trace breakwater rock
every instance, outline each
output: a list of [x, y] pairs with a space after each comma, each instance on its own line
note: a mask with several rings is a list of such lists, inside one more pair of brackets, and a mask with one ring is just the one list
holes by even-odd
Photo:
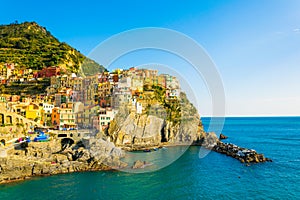
[[258, 153], [254, 150], [241, 147], [238, 146], [230, 143], [224, 143], [220, 141], [217, 141], [217, 144], [211, 149], [214, 151], [221, 153], [239, 160], [240, 162], [245, 163], [257, 163], [269, 161], [272, 162], [272, 160], [268, 158], [267, 158], [262, 154]]
[[86, 139], [65, 149], [62, 148], [63, 145], [57, 140], [53, 140], [49, 142], [30, 142], [25, 147], [13, 148], [7, 151], [7, 156], [0, 158], [0, 183], [10, 182], [11, 181], [27, 179], [28, 177], [35, 176], [51, 175], [55, 174], [76, 172], [85, 171], [108, 170], [122, 168], [128, 165], [119, 159], [124, 156], [124, 152], [119, 148], [115, 147], [113, 143], [105, 141], [101, 139], [92, 138], [90, 139]]

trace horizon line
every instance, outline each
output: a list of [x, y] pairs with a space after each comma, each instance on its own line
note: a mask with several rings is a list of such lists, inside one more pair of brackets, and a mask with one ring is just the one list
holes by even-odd
[[257, 117], [263, 117], [261, 118], [266, 117], [300, 117], [300, 115], [231, 115], [219, 116], [203, 115], [199, 117], [202, 118], [223, 118], [221, 117], [227, 118], [231, 117], [233, 118], [237, 118], [239, 117], [241, 118], [254, 117], [252, 118]]

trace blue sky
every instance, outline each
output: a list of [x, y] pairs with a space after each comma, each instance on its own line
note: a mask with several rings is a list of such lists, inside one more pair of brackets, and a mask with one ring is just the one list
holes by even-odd
[[[294, 0], [266, 0], [210, 1], [122, 1], [113, 1], [109, 3], [105, 1], [58, 1], [54, 0], [49, 2], [37, 1], [15, 1], [11, 3], [7, 1], [1, 1], [0, 24], [6, 24], [16, 21], [35, 21], [46, 28], [61, 41], [65, 41], [87, 55], [98, 44], [113, 35], [133, 28], [150, 27], [161, 27], [173, 29], [189, 36], [202, 45], [215, 63], [219, 71], [223, 81], [226, 97], [226, 115], [300, 115], [300, 1]], [[177, 71], [184, 70], [184, 62], [165, 54], [148, 51], [134, 54], [118, 59], [112, 67], [131, 66], [152, 62], [160, 62], [172, 66], [176, 66]], [[210, 96], [203, 82], [196, 82], [192, 81], [193, 87], [201, 105], [199, 105], [200, 114], [207, 115], [211, 114]]]

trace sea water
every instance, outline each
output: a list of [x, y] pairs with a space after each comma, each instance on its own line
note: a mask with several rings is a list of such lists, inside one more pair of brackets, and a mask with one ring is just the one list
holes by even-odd
[[[244, 147], [254, 149], [272, 159], [273, 162], [254, 164], [247, 166], [228, 156], [214, 152], [210, 152], [203, 158], [199, 158], [199, 147], [171, 147], [148, 153], [136, 153], [137, 157], [132, 159], [132, 155], [125, 157], [129, 163], [137, 158], [151, 162], [153, 165], [146, 167], [137, 173], [115, 171], [85, 172], [33, 178], [30, 180], [2, 185], [0, 185], [0, 199], [52, 199], [169, 199], [300, 199], [300, 117], [254, 117], [252, 118], [226, 118], [222, 133], [230, 137], [225, 141]], [[211, 118], [202, 118], [204, 127], [207, 128]], [[162, 162], [166, 157], [176, 161], [170, 163]]]

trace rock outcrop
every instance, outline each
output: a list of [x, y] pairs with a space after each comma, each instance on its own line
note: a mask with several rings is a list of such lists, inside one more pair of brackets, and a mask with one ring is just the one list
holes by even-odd
[[219, 140], [217, 136], [214, 132], [208, 132], [210, 133], [206, 133], [206, 135], [204, 137], [202, 145], [203, 146], [209, 149], [213, 148], [214, 147], [218, 144]]
[[221, 133], [219, 137], [220, 140], [227, 139], [229, 137]]
[[164, 123], [164, 120], [160, 118], [153, 116], [141, 115], [137, 115], [133, 113], [130, 113], [125, 120], [116, 135], [114, 139], [115, 144], [121, 146], [130, 146], [134, 145], [136, 149], [137, 148], [141, 147], [139, 148], [150, 146], [156, 146], [160, 145], [161, 137], [161, 131], [163, 127]]
[[144, 162], [139, 160], [135, 161], [132, 167], [134, 169], [143, 168], [144, 166]]
[[136, 112], [126, 105], [119, 108], [119, 112], [111, 123], [106, 133], [109, 140], [115, 143], [115, 145], [127, 150], [138, 150], [160, 146], [164, 144], [173, 145], [182, 145], [201, 144], [206, 134], [203, 129], [198, 112], [193, 105], [189, 102], [184, 94], [182, 94], [180, 99], [173, 102], [163, 103], [156, 101], [154, 104], [152, 99], [151, 103], [145, 103], [146, 108], [150, 107], [150, 109], [145, 109], [144, 113], [137, 114]]
[[25, 179], [32, 176], [49, 175], [64, 173], [84, 171], [105, 170], [122, 168], [128, 165], [119, 159], [124, 156], [124, 152], [120, 148], [116, 148], [113, 143], [105, 141], [101, 139], [92, 138], [90, 139], [85, 139], [81, 142], [66, 149], [62, 150], [62, 146], [59, 142], [54, 140], [49, 142], [39, 143], [33, 143], [35, 142], [28, 143], [27, 147], [9, 150], [7, 153], [7, 157], [0, 158], [0, 183]]
[[151, 166], [153, 164], [145, 161], [136, 160], [138, 161], [135, 161], [132, 167], [132, 169], [140, 169], [144, 168], [148, 166]]

